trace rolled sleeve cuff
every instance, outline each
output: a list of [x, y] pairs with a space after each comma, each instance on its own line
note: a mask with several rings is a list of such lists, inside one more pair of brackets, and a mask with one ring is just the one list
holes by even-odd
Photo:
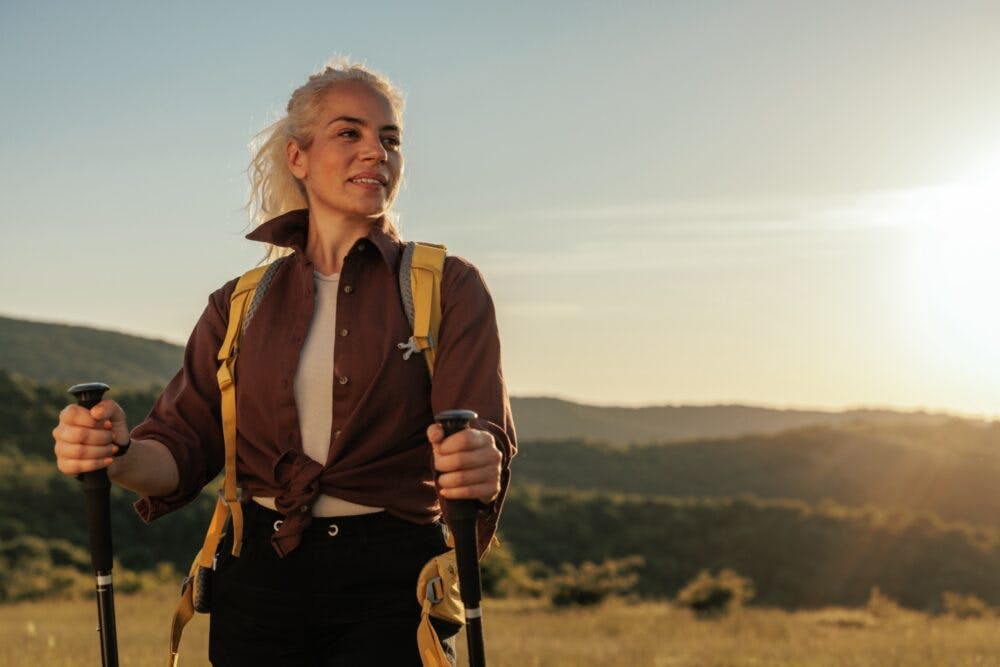
[[501, 507], [509, 485], [510, 477], [509, 465], [514, 452], [509, 434], [497, 424], [488, 420], [476, 418], [472, 420], [470, 424], [473, 428], [486, 431], [493, 435], [495, 444], [503, 456], [501, 467], [500, 491], [495, 499], [490, 503], [484, 504], [483, 511], [478, 515], [477, 526], [478, 550], [481, 558], [491, 543], [497, 529]]
[[198, 496], [207, 480], [196, 480], [190, 475], [184, 475], [183, 471], [204, 470], [204, 462], [200, 460], [198, 448], [180, 445], [174, 434], [170, 434], [143, 424], [132, 431], [132, 438], [153, 440], [164, 445], [173, 457], [178, 468], [180, 481], [177, 488], [172, 493], [162, 496], [143, 496], [132, 505], [144, 522], [149, 523], [160, 517], [186, 505]]

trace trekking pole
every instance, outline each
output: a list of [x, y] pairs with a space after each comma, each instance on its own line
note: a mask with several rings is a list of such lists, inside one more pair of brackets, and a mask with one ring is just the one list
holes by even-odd
[[[98, 628], [101, 644], [102, 666], [107, 667], [118, 667], [118, 656], [112, 580], [112, 551], [110, 513], [110, 482], [105, 468], [80, 474], [76, 477], [81, 481], [84, 494], [89, 532], [91, 557], [95, 573], [98, 610]], [[88, 410], [100, 402], [105, 392], [109, 390], [109, 386], [102, 383], [76, 384], [67, 391], [76, 397], [77, 403]]]
[[[454, 538], [458, 571], [460, 595], [465, 608], [466, 632], [470, 667], [485, 667], [485, 650], [483, 634], [481, 603], [481, 582], [478, 556], [477, 517], [482, 505], [475, 500], [448, 500], [449, 527]], [[448, 410], [435, 415], [435, 420], [443, 427], [445, 438], [468, 427], [471, 420], [477, 417], [477, 413], [469, 410]]]

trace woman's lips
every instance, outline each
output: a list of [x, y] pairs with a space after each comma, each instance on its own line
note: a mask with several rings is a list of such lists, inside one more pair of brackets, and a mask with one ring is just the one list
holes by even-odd
[[385, 187], [381, 182], [376, 179], [364, 177], [359, 177], [357, 178], [349, 179], [349, 182], [369, 191], [379, 191]]

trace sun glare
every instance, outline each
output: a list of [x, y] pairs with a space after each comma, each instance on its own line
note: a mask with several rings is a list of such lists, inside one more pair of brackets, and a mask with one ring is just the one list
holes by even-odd
[[996, 305], [1000, 291], [1000, 156], [988, 165], [950, 184], [910, 192], [903, 196], [892, 217], [904, 229], [908, 247], [906, 286], [909, 304], [924, 325], [922, 333], [942, 359], [977, 372], [986, 371], [985, 363], [996, 372], [1000, 372], [1000, 308]]

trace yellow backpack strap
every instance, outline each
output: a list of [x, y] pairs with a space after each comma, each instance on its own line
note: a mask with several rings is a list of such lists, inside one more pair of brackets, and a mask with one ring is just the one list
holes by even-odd
[[398, 344], [398, 348], [404, 350], [405, 360], [415, 351], [423, 354], [432, 378], [437, 348], [437, 337], [441, 319], [441, 285], [447, 249], [442, 245], [417, 242], [410, 242], [405, 247], [400, 269], [400, 291], [405, 310], [413, 328], [413, 334], [407, 342]]
[[258, 285], [265, 288], [279, 262], [249, 270], [239, 279], [230, 300], [230, 308], [227, 332], [216, 358], [220, 363], [217, 376], [221, 397], [221, 415], [225, 446], [224, 483], [202, 546], [195, 558], [182, 586], [181, 597], [172, 622], [169, 665], [176, 667], [180, 640], [184, 627], [196, 611], [205, 611], [200, 573], [214, 568], [214, 561], [228, 516], [232, 516], [233, 543], [232, 556], [239, 557], [242, 545], [243, 516], [236, 476], [236, 441], [235, 364], [243, 331], [254, 311], [264, 290], [258, 291]]

